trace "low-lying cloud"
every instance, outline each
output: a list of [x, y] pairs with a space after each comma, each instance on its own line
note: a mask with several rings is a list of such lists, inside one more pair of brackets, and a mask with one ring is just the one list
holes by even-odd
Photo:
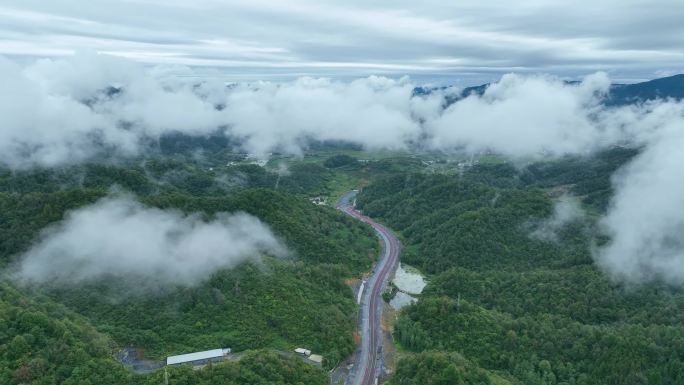
[[3, 86], [0, 92], [0, 163], [15, 168], [29, 167], [34, 165], [49, 166], [78, 162], [103, 155], [133, 156], [139, 154], [145, 143], [167, 133], [183, 132], [192, 135], [202, 135], [214, 132], [220, 127], [219, 111], [212, 106], [206, 87], [193, 88], [191, 84], [167, 78], [158, 70], [148, 71], [138, 64], [122, 59], [86, 53], [62, 60], [39, 60], [25, 68], [0, 57], [0, 76]]
[[487, 88], [482, 96], [474, 95], [454, 103], [438, 118], [429, 123], [430, 147], [447, 150], [458, 146], [472, 151], [491, 150], [514, 156], [534, 156], [543, 153], [553, 155], [589, 153], [615, 140], [614, 126], [607, 130], [602, 127], [601, 99], [608, 91], [611, 82], [603, 72], [586, 77], [581, 83], [571, 85], [557, 79], [541, 76], [525, 77], [511, 74], [503, 76], [501, 80]]
[[299, 155], [309, 140], [343, 140], [360, 144], [369, 149], [387, 148], [392, 149], [406, 148], [409, 142], [418, 138], [421, 132], [420, 118], [427, 118], [424, 112], [434, 113], [440, 108], [441, 98], [437, 95], [426, 98], [412, 98], [414, 85], [405, 78], [397, 80], [374, 76], [345, 83], [324, 79], [303, 78], [291, 83], [280, 84], [268, 83], [238, 85], [227, 94], [225, 111], [229, 129], [229, 135], [244, 139], [244, 147], [252, 153], [264, 154], [275, 149]]
[[268, 227], [255, 217], [242, 213], [233, 214], [219, 213], [213, 220], [207, 221], [202, 219], [199, 214], [186, 215], [176, 211], [147, 207], [127, 196], [104, 198], [93, 204], [70, 212], [63, 221], [46, 229], [32, 248], [21, 257], [15, 274], [18, 279], [31, 283], [74, 284], [91, 281], [104, 277], [124, 278], [163, 285], [192, 285], [208, 278], [218, 270], [233, 267], [246, 260], [258, 258], [264, 254], [280, 256], [286, 255], [286, 249]]
[[250, 153], [263, 157], [274, 150], [300, 155], [311, 141], [340, 140], [359, 144], [368, 149], [391, 149], [422, 148], [447, 151], [464, 149], [473, 152], [489, 150], [514, 156], [530, 156], [587, 153], [625, 139], [631, 124], [644, 119], [650, 112], [647, 107], [606, 109], [600, 102], [611, 82], [604, 73], [592, 74], [579, 83], [568, 83], [552, 77], [508, 75], [486, 89], [483, 95], [472, 95], [445, 107], [447, 98], [461, 91], [450, 88], [435, 90], [427, 95], [414, 95], [415, 84], [408, 78], [395, 79], [373, 76], [346, 82], [324, 79], [303, 78], [287, 83], [256, 82], [227, 86], [214, 80], [198, 81], [190, 68], [173, 68], [173, 74], [184, 73], [188, 76], [170, 76], [166, 67], [147, 68], [125, 59], [90, 53], [80, 53], [73, 57], [55, 60], [44, 59], [23, 67], [0, 58], [0, 77], [4, 86], [0, 97], [0, 163], [16, 168], [38, 165], [48, 166], [77, 162], [104, 154], [124, 156], [137, 155], [162, 135], [177, 133], [200, 136], [221, 132]]
[[544, 220], [537, 224], [531, 234], [532, 237], [540, 240], [552, 242], [557, 242], [559, 238], [559, 233], [567, 224], [584, 219], [585, 214], [578, 199], [568, 195], [560, 196], [554, 203], [554, 210], [552, 216]]
[[614, 176], [614, 186], [616, 191], [607, 215], [601, 222], [610, 237], [609, 243], [597, 253], [598, 262], [617, 279], [640, 283], [659, 280], [676, 285], [684, 285], [684, 167], [684, 125], [681, 119], [674, 120], [667, 126], [662, 128], [646, 149], [628, 165]]
[[[167, 67], [146, 68], [124, 59], [85, 53], [67, 59], [38, 61], [25, 67], [0, 58], [0, 164], [15, 168], [58, 165], [91, 159], [101, 155], [135, 156], [164, 134], [208, 135], [220, 132], [249, 153], [266, 158], [272, 150], [301, 155], [311, 141], [349, 141], [370, 149], [420, 149], [475, 152], [488, 151], [525, 159], [569, 154], [584, 155], [614, 145], [637, 146], [645, 150], [614, 179], [616, 194], [603, 224], [612, 241], [596, 253], [597, 262], [616, 278], [642, 282], [660, 278], [674, 284], [684, 284], [684, 243], [679, 241], [684, 224], [684, 186], [681, 172], [684, 124], [684, 102], [656, 101], [620, 107], [607, 107], [602, 103], [611, 83], [605, 73], [596, 73], [572, 84], [550, 76], [507, 75], [484, 91], [447, 104], [459, 90], [444, 88], [425, 95], [414, 94], [415, 85], [409, 78], [393, 79], [372, 76], [348, 82], [307, 78], [285, 83], [257, 82], [227, 86], [219, 82], [197, 81], [188, 68], [173, 68], [173, 74], [184, 73], [186, 77], [170, 76]], [[252, 217], [226, 215], [210, 223], [175, 213], [167, 213], [116, 200], [107, 200], [85, 210], [72, 213], [65, 223], [50, 230], [38, 246], [26, 256], [22, 274], [35, 279], [63, 270], [67, 273], [57, 279], [78, 280], [105, 272], [134, 273], [135, 261], [166, 280], [176, 275], [191, 281], [225, 265], [219, 261], [235, 261], [260, 252], [277, 252], [275, 238]], [[159, 230], [146, 228], [159, 243], [150, 250], [151, 259], [144, 261], [142, 252], [130, 252], [131, 258], [79, 265], [89, 255], [113, 256], [130, 245], [106, 240], [119, 238], [114, 231], [100, 237], [95, 232], [114, 228], [135, 240], [135, 234], [117, 226], [112, 214], [143, 227], [145, 219], [167, 225]], [[224, 241], [206, 244], [224, 253], [199, 252], [197, 265], [187, 261], [185, 250], [199, 238], [222, 232], [228, 233]], [[264, 238], [236, 237], [243, 221]], [[169, 256], [187, 271], [166, 266]], [[81, 226], [99, 219], [110, 226]], [[79, 230], [88, 235], [80, 245]]]

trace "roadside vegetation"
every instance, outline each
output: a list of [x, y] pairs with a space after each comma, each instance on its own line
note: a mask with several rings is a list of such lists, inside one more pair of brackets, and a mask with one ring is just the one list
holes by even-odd
[[325, 367], [331, 367], [354, 350], [353, 332], [356, 324], [356, 309], [352, 291], [343, 281], [367, 270], [377, 255], [379, 245], [370, 229], [329, 207], [313, 205], [307, 198], [324, 190], [331, 174], [321, 165], [310, 163], [293, 164], [281, 175], [256, 165], [240, 164], [222, 168], [201, 166], [193, 162], [161, 157], [138, 164], [95, 164], [51, 170], [0, 171], [0, 263], [10, 270], [46, 226], [62, 219], [68, 211], [90, 204], [114, 191], [126, 190], [147, 206], [197, 213], [209, 218], [220, 212], [245, 212], [260, 218], [286, 245], [291, 254], [284, 258], [268, 257], [220, 271], [198, 285], [150, 289], [134, 279], [106, 278], [77, 285], [24, 286], [6, 278], [0, 289], [0, 384], [133, 384], [160, 383], [161, 374], [132, 375], [112, 358], [115, 350], [133, 345], [149, 359], [219, 347], [230, 347], [237, 351], [265, 349], [234, 363], [221, 364], [205, 370], [171, 369], [172, 383], [215, 384], [327, 383], [325, 371], [297, 360], [268, 353], [268, 348], [287, 351], [301, 345], [325, 357]]
[[[521, 169], [505, 164], [472, 166], [459, 176], [412, 174], [387, 176], [373, 180], [358, 197], [358, 203], [366, 214], [378, 218], [402, 234], [408, 245], [401, 259], [432, 275], [418, 303], [403, 309], [395, 327], [395, 339], [405, 352], [391, 384], [431, 383], [436, 384], [497, 384], [493, 374], [512, 383], [528, 384], [676, 384], [684, 382], [684, 292], [660, 285], [625, 286], [613, 282], [595, 266], [591, 254], [592, 244], [603, 242], [592, 214], [604, 211], [611, 193], [610, 176], [614, 170], [633, 156], [633, 151], [614, 149], [591, 159], [570, 158], [558, 161], [533, 164]], [[554, 229], [552, 237], [537, 237], [535, 232], [554, 211], [554, 204], [562, 194], [576, 195], [589, 215], [579, 216]], [[421, 371], [421, 365], [435, 368]], [[450, 359], [454, 353], [463, 360]]]
[[[21, 286], [9, 278], [0, 283], [0, 384], [156, 384], [164, 382], [163, 371], [136, 376], [114, 360], [113, 352], [132, 345], [150, 359], [219, 347], [249, 352], [240, 361], [211, 365], [196, 371], [189, 367], [169, 368], [170, 384], [326, 384], [326, 370], [354, 351], [355, 297], [344, 281], [367, 271], [379, 252], [377, 240], [369, 228], [334, 210], [335, 200], [345, 191], [362, 186], [357, 202], [364, 212], [397, 231], [403, 243], [401, 260], [428, 274], [428, 284], [416, 304], [403, 308], [394, 326], [399, 362], [388, 384], [676, 384], [684, 382], [684, 293], [661, 285], [628, 287], [611, 282], [593, 263], [590, 248], [605, 241], [594, 221], [607, 208], [611, 191], [610, 175], [636, 153], [619, 147], [592, 158], [573, 158], [514, 165], [488, 154], [475, 158], [393, 152], [369, 153], [335, 144], [314, 147], [300, 159], [275, 154], [262, 167], [246, 156], [227, 153], [219, 148], [200, 157], [191, 156], [186, 142], [165, 142], [168, 151], [140, 161], [89, 164], [56, 169], [0, 170], [0, 265], [9, 270], [45, 227], [62, 219], [67, 211], [88, 205], [109, 194], [127, 191], [146, 206], [197, 213], [209, 219], [221, 212], [245, 212], [260, 218], [283, 240], [292, 254], [284, 258], [266, 257], [215, 273], [199, 285], [170, 287], [144, 292], [145, 283], [109, 277], [79, 285]], [[533, 235], [554, 212], [555, 203], [564, 196], [577, 197], [585, 213], [542, 236]], [[323, 369], [272, 352], [302, 346], [326, 357]], [[312, 197], [327, 197], [326, 206], [310, 203]]]

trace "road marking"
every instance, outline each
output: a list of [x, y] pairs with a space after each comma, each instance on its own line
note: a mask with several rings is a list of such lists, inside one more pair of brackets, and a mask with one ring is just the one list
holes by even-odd
[[[347, 213], [355, 218], [372, 226], [382, 240], [384, 246], [382, 256], [374, 268], [374, 273], [369, 280], [371, 286], [370, 297], [368, 301], [367, 316], [363, 313], [366, 309], [362, 306], [362, 328], [366, 327], [366, 320], [370, 329], [361, 331], [362, 343], [361, 353], [359, 357], [361, 367], [366, 366], [360, 381], [358, 381], [359, 377], [354, 378], [353, 384], [369, 385], [377, 384], [376, 372], [377, 356], [379, 346], [378, 341], [379, 310], [377, 306], [380, 291], [388, 278], [388, 273], [398, 263], [398, 242], [388, 229], [360, 213], [349, 206], [338, 206], [338, 209]], [[361, 304], [362, 292], [360, 289], [357, 303]], [[364, 332], [368, 332], [369, 336], [368, 340], [363, 339]], [[363, 291], [365, 281], [361, 288]]]

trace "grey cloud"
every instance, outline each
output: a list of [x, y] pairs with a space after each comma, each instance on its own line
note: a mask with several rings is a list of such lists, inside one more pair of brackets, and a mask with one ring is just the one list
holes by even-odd
[[[658, 70], [668, 70], [684, 59], [682, 41], [671, 38], [684, 32], [680, 20], [684, 11], [677, 0], [653, 2], [611, 0], [587, 7], [564, 5], [549, 0], [522, 3], [465, 1], [456, 3], [399, 1], [372, 3], [353, 1], [308, 1], [293, 3], [254, 2], [242, 3], [201, 0], [193, 2], [114, 1], [109, 0], [87, 3], [68, 0], [44, 1], [9, 1], [0, 11], [0, 29], [15, 34], [14, 44], [0, 44], [0, 53], [29, 55], [51, 49], [62, 53], [81, 48], [104, 51], [150, 63], [169, 63], [220, 67], [227, 76], [244, 77], [251, 73], [255, 80], [267, 67], [271, 76], [323, 75], [345, 76], [352, 64], [362, 66], [361, 76], [378, 73], [380, 66], [394, 65], [393, 74], [434, 74], [435, 79], [475, 72], [486, 79], [486, 67], [496, 68], [501, 75], [513, 68], [526, 71], [541, 71], [574, 77], [600, 68], [646, 79]], [[208, 41], [228, 41], [231, 48], [205, 43]], [[449, 59], [459, 65], [433, 62], [434, 58]], [[269, 48], [271, 53], [265, 56], [258, 48]], [[201, 60], [202, 57], [215, 57], [212, 61]], [[502, 59], [506, 61], [505, 65], [495, 64]], [[50, 21], [36, 24], [35, 19]]]

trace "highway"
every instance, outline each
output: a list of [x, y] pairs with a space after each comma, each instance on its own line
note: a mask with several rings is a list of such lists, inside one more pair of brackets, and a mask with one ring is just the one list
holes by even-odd
[[352, 201], [356, 195], [356, 191], [345, 193], [336, 205], [338, 209], [372, 226], [381, 240], [383, 245], [380, 257], [365, 285], [364, 291], [361, 295], [359, 329], [361, 337], [361, 346], [348, 382], [349, 385], [369, 385], [376, 384], [382, 361], [381, 348], [382, 343], [381, 316], [383, 302], [381, 295], [389, 277], [398, 264], [400, 245], [396, 237], [386, 228], [354, 209]]

